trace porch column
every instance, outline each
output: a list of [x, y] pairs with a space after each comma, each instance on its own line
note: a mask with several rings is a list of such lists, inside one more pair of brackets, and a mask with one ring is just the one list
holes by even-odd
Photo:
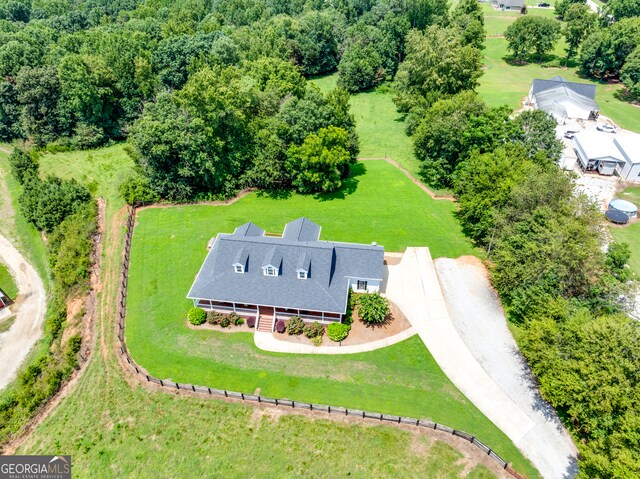
[[236, 311], [236, 306], [235, 302], [231, 303], [233, 304], [233, 310], [235, 314]]

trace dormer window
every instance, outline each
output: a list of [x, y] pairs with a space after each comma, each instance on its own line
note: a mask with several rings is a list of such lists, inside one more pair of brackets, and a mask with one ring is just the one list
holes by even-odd
[[265, 276], [278, 276], [278, 269], [270, 265], [263, 268], [263, 272]]
[[240, 264], [234, 264], [234, 269], [235, 273], [244, 273], [244, 266]]
[[307, 271], [301, 270], [299, 271], [298, 272], [298, 279], [307, 279], [308, 275]]

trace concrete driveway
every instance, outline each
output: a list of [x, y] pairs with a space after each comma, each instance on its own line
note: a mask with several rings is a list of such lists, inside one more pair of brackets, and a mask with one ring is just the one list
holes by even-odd
[[4, 389], [14, 378], [16, 373], [30, 351], [42, 334], [46, 303], [45, 289], [42, 281], [34, 269], [4, 236], [0, 235], [0, 257], [13, 273], [19, 290], [19, 296], [14, 307], [17, 312], [15, 321], [7, 332], [0, 334], [0, 390]]
[[[501, 315], [501, 327], [494, 315], [493, 319], [496, 324], [491, 333], [480, 336], [481, 350], [468, 346], [464, 339], [488, 327], [484, 318], [488, 306], [484, 300], [488, 284], [486, 277], [484, 285], [476, 274], [467, 281], [453, 284], [454, 295], [448, 295], [446, 302], [428, 248], [408, 248], [399, 264], [388, 266], [388, 278], [385, 295], [397, 304], [414, 327], [443, 371], [462, 393], [508, 436], [546, 479], [572, 478], [576, 473], [576, 449], [554, 414], [540, 399], [535, 388], [521, 378], [528, 372], [519, 356], [516, 346]], [[453, 304], [461, 300], [462, 306], [453, 310], [456, 317], [463, 317], [473, 324], [452, 321], [447, 305], [447, 301]], [[462, 336], [456, 326], [469, 329]], [[483, 354], [490, 354], [491, 360], [484, 361]]]

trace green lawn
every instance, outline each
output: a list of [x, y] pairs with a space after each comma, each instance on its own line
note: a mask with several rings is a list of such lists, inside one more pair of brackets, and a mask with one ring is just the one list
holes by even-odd
[[4, 264], [0, 263], [0, 288], [10, 299], [15, 300], [18, 293], [18, 289], [15, 283], [15, 281], [12, 275]]
[[[360, 157], [389, 157], [406, 169], [415, 177], [419, 176], [419, 163], [413, 152], [413, 144], [411, 139], [406, 133], [404, 120], [398, 112], [392, 99], [394, 95], [387, 85], [375, 90], [351, 95], [351, 111], [356, 119], [356, 128], [360, 141]], [[335, 73], [322, 77], [317, 77], [312, 80], [322, 91], [326, 92], [335, 87], [339, 75]]]
[[[466, 466], [460, 452], [444, 444], [391, 427], [345, 423], [288, 414], [261, 415], [254, 407], [144, 390], [125, 381], [115, 357], [113, 326], [117, 279], [123, 228], [107, 228], [103, 237], [103, 291], [99, 297], [96, 350], [85, 374], [72, 391], [16, 452], [23, 454], [65, 453], [73, 455], [75, 477], [205, 477], [254, 478], [288, 477], [323, 478], [330, 475], [369, 478], [466, 478], [485, 479], [494, 477], [484, 466]], [[452, 215], [453, 204], [433, 201], [385, 162], [366, 162], [370, 174], [357, 176], [347, 189], [357, 187], [343, 199], [299, 197], [277, 200], [252, 195], [228, 207], [190, 207], [144, 210], [134, 239], [148, 266], [153, 262], [143, 250], [158, 244], [152, 237], [147, 241], [139, 234], [146, 227], [163, 234], [160, 260], [150, 268], [156, 272], [172, 263], [182, 272], [165, 291], [174, 299], [166, 299], [166, 305], [188, 306], [177, 284], [193, 279], [192, 265], [199, 267], [209, 235], [236, 225], [247, 216], [273, 231], [280, 229], [289, 218], [304, 214], [323, 222], [323, 236], [337, 239], [357, 236], [367, 242], [376, 223], [389, 214], [401, 217], [394, 227], [384, 230], [390, 245], [400, 248], [404, 244], [433, 244], [437, 254], [453, 256], [475, 252], [461, 235]], [[313, 390], [328, 385], [344, 366], [339, 360], [322, 367], [328, 378], [302, 368], [301, 362], [292, 373], [284, 373], [293, 364], [290, 356], [262, 354], [252, 346], [249, 335], [229, 336], [203, 335], [166, 321], [167, 315], [159, 314], [161, 324], [151, 337], [160, 339], [155, 356], [167, 346], [166, 339], [177, 331], [182, 340], [193, 341], [190, 346], [197, 367], [204, 359], [206, 369], [225, 350], [227, 354], [213, 375], [238, 372], [239, 378], [225, 376], [226, 387], [240, 386], [239, 382], [279, 376], [287, 378], [262, 393], [278, 393], [275, 387], [304, 389], [301, 383], [310, 383]], [[374, 395], [385, 392], [381, 401], [391, 406], [399, 401], [391, 395], [399, 382], [388, 376], [395, 375], [394, 361], [408, 368], [405, 378], [418, 369], [425, 376], [412, 380], [416, 387], [440, 391], [440, 401], [419, 395], [409, 383], [402, 389], [420, 402], [431, 401], [441, 416], [450, 408], [463, 419], [457, 422], [485, 435], [487, 442], [531, 477], [537, 477], [529, 464], [508, 440], [457, 392], [441, 373], [422, 344], [416, 338], [377, 357], [381, 370], [372, 377], [379, 383]], [[43, 157], [43, 171], [57, 171], [89, 185], [108, 202], [107, 225], [123, 202], [113, 193], [117, 176], [108, 174], [132, 167], [119, 146], [93, 152], [50, 155]], [[355, 382], [350, 386], [353, 396], [338, 390], [348, 401], [360, 400], [361, 388], [372, 391], [366, 371], [379, 366], [365, 358], [353, 357], [345, 374]], [[234, 365], [258, 357], [265, 360], [263, 368], [252, 379], [245, 370]], [[420, 209], [420, 218], [428, 227], [410, 223], [416, 216], [399, 210], [408, 203]], [[163, 276], [140, 287], [163, 288], [170, 278]], [[146, 330], [157, 310], [141, 312], [147, 323], [137, 322]], [[182, 241], [193, 242], [194, 249], [173, 253]], [[213, 357], [208, 346], [225, 339]], [[194, 336], [181, 336], [183, 329]], [[393, 381], [387, 393], [386, 380]], [[361, 203], [371, 203], [366, 211]], [[132, 319], [127, 328], [136, 326]]]
[[273, 410], [260, 411], [252, 406], [148, 391], [138, 387], [132, 387], [123, 379], [110, 352], [107, 358], [98, 353], [79, 385], [18, 451], [19, 454], [54, 454], [58, 452], [72, 455], [74, 477], [97, 479], [119, 477], [142, 479], [170, 478], [289, 478], [322, 479], [332, 477], [375, 478], [455, 479], [462, 478], [488, 479], [496, 477], [483, 466], [474, 466], [467, 475], [463, 454], [444, 443], [388, 426], [365, 425], [279, 413]]
[[186, 313], [192, 303], [184, 298], [206, 254], [207, 240], [219, 232], [230, 232], [241, 223], [251, 220], [271, 232], [281, 232], [286, 222], [303, 214], [322, 225], [322, 238], [341, 241], [376, 242], [385, 245], [386, 251], [400, 251], [410, 245], [429, 245], [434, 256], [456, 256], [476, 252], [461, 234], [452, 216], [453, 203], [434, 201], [395, 168], [383, 161], [364, 162], [367, 172], [353, 178], [355, 184], [347, 185], [348, 195], [331, 198], [294, 195], [287, 199], [271, 199], [253, 194], [229, 206], [190, 206], [145, 209], [139, 213], [132, 246], [126, 337], [132, 356], [152, 374], [158, 377], [252, 393], [258, 389], [265, 395], [427, 418], [469, 431], [486, 441], [525, 472], [535, 474], [510, 441], [457, 390], [444, 375], [418, 337], [374, 352], [342, 356], [296, 356], [263, 352], [254, 347], [252, 333], [227, 334], [186, 328]]
[[107, 215], [113, 214], [114, 208], [122, 207], [122, 201], [119, 196], [118, 186], [123, 179], [133, 171], [133, 161], [124, 151], [123, 143], [96, 150], [87, 150], [43, 155], [40, 161], [40, 169], [42, 177], [51, 174], [65, 178], [73, 178], [88, 188], [95, 197], [105, 198], [108, 210]]
[[[631, 257], [629, 261], [629, 265], [636, 274], [640, 275], [640, 221], [627, 226], [611, 226], [610, 230], [612, 235], [616, 241], [628, 243], [631, 249]], [[630, 201], [636, 205], [640, 205], [640, 186], [635, 186], [626, 189], [617, 195], [617, 197]]]

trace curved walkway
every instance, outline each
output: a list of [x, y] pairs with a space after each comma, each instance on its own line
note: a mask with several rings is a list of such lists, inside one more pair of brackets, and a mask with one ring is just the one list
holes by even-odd
[[15, 322], [7, 332], [0, 334], [0, 390], [6, 387], [13, 379], [18, 369], [34, 345], [41, 336], [46, 306], [44, 285], [35, 270], [4, 236], [0, 235], [0, 257], [14, 275], [19, 291], [19, 299], [13, 307], [18, 307]]
[[[529, 459], [545, 478], [554, 479], [571, 478], [575, 473], [575, 448], [562, 428], [541, 414], [532, 411], [532, 391], [523, 401], [520, 395], [511, 395], [502, 385], [493, 379], [489, 366], [480, 362], [469, 349], [452, 322], [428, 248], [408, 248], [399, 264], [389, 266], [386, 295], [400, 307], [419, 335], [443, 371], [468, 399], [502, 430]], [[473, 301], [467, 301], [471, 306], [471, 313], [475, 314], [480, 306]], [[490, 348], [499, 346], [489, 336]], [[466, 288], [460, 294], [470, 294]], [[509, 361], [509, 357], [503, 357], [503, 361]], [[515, 370], [509, 373], [518, 374]]]
[[306, 344], [302, 344], [279, 340], [274, 337], [272, 333], [255, 331], [254, 336], [254, 340], [257, 347], [263, 350], [273, 352], [308, 354], [349, 354], [372, 351], [378, 349], [395, 344], [408, 338], [418, 333], [413, 327], [407, 329], [390, 337], [362, 344], [346, 346], [315, 346]]

